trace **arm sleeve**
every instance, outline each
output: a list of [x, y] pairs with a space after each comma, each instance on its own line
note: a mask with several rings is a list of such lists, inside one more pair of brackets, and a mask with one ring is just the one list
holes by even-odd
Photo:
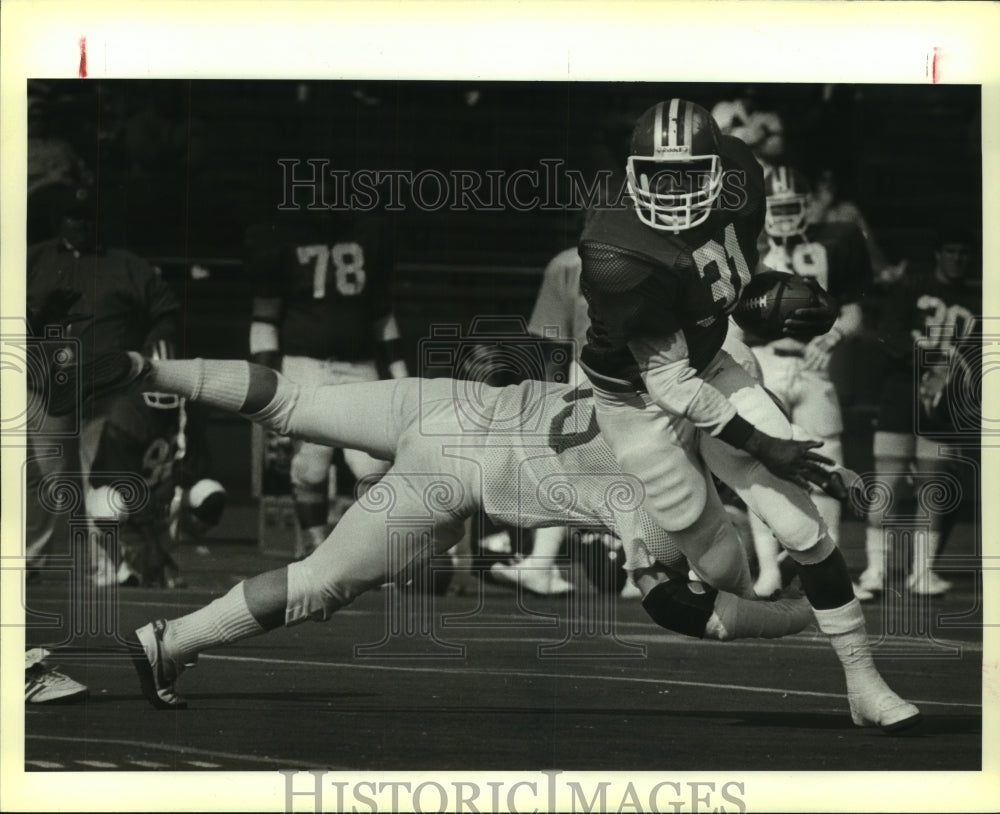
[[639, 366], [642, 377], [651, 396], [657, 404], [670, 414], [689, 419], [693, 424], [715, 436], [719, 435], [727, 424], [737, 417], [736, 409], [722, 393], [699, 377], [689, 363], [687, 346], [683, 333], [677, 331], [667, 336], [638, 338], [629, 342], [629, 347]]

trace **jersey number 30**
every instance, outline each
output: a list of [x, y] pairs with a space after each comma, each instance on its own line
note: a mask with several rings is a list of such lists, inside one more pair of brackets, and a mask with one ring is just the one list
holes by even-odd
[[365, 289], [366, 273], [364, 267], [364, 253], [362, 248], [357, 242], [344, 242], [328, 246], [320, 244], [297, 247], [297, 256], [299, 264], [303, 266], [312, 265], [312, 287], [314, 299], [325, 299], [327, 292], [329, 266], [333, 262], [335, 289], [341, 296], [357, 296]]

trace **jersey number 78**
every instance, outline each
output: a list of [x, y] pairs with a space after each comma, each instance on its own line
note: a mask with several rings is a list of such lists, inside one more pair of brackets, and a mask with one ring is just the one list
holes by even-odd
[[364, 251], [357, 242], [342, 242], [328, 246], [324, 244], [318, 244], [296, 247], [297, 260], [300, 266], [311, 267], [313, 299], [324, 299], [327, 293], [329, 269], [332, 261], [334, 276], [335, 289], [341, 296], [357, 296], [363, 292], [366, 282], [366, 273], [364, 267]]

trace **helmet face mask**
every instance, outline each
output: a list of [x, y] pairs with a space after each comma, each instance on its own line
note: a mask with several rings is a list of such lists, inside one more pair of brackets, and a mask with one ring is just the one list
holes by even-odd
[[720, 132], [712, 117], [704, 108], [677, 98], [656, 104], [640, 116], [633, 131], [632, 153], [626, 161], [627, 182], [637, 215], [642, 223], [654, 229], [678, 233], [695, 227], [707, 220], [722, 190], [723, 173], [719, 149]]
[[[160, 410], [176, 409], [181, 406], [182, 398], [176, 394], [151, 391], [142, 393], [143, 402], [150, 408]], [[173, 347], [168, 341], [160, 339], [154, 343], [149, 355], [152, 360], [168, 360], [174, 358]]]
[[765, 231], [770, 238], [785, 239], [804, 234], [806, 229], [811, 201], [811, 191], [808, 183], [802, 175], [790, 167], [779, 166], [774, 168], [765, 180], [766, 198]]
[[176, 409], [180, 406], [180, 397], [176, 394], [156, 392], [142, 392], [144, 403], [150, 408], [163, 410]]

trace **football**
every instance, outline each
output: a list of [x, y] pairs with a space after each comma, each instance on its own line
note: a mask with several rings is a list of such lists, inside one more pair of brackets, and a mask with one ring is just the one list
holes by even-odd
[[740, 300], [732, 315], [737, 325], [749, 334], [769, 342], [782, 337], [782, 326], [787, 316], [799, 308], [818, 307], [821, 303], [815, 292], [802, 276], [773, 270], [768, 270], [756, 274], [744, 289]]

